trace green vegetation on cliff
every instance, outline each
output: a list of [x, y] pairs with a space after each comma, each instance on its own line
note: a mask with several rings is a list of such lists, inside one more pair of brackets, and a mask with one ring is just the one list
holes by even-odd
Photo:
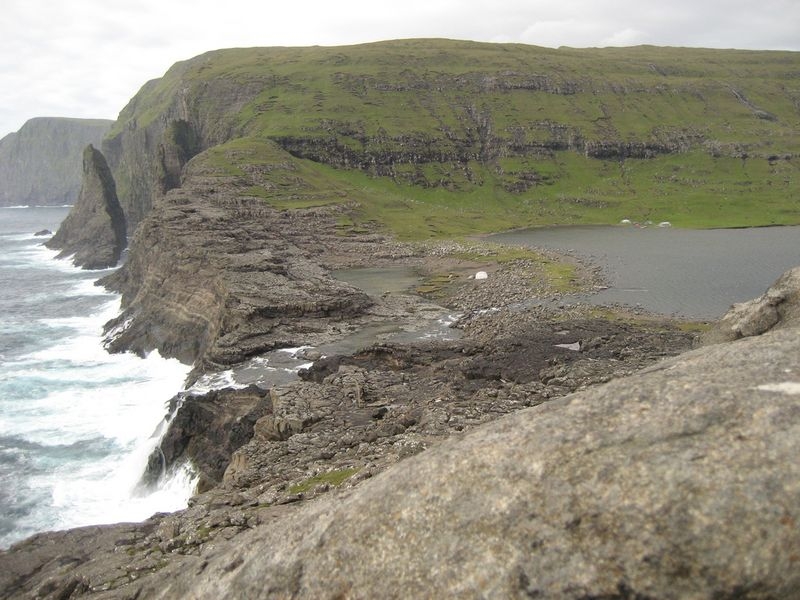
[[[531, 225], [562, 223], [614, 223], [622, 219], [664, 221], [689, 228], [800, 223], [800, 53], [666, 48], [550, 49], [528, 46], [437, 40], [406, 40], [346, 47], [232, 49], [211, 52], [174, 66], [162, 79], [148, 83], [121, 114], [109, 137], [112, 145], [137, 131], [159, 128], [169, 137], [165, 123], [183, 122], [191, 131], [193, 153], [181, 146], [173, 153], [184, 158], [206, 149], [208, 163], [226, 174], [242, 176], [241, 193], [287, 208], [338, 202], [352, 208], [342, 221], [380, 223], [403, 238], [444, 237]], [[161, 171], [170, 171], [169, 160], [162, 160]]]

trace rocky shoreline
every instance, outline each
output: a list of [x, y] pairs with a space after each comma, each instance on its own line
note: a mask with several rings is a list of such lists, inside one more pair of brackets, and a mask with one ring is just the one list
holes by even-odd
[[[792, 417], [799, 292], [797, 268], [757, 301], [738, 307], [702, 339], [714, 345], [690, 351], [698, 335], [665, 320], [598, 317], [595, 307], [577, 305], [560, 309], [511, 305], [462, 318], [460, 340], [374, 345], [354, 354], [322, 357], [296, 381], [265, 389], [223, 390], [186, 398], [162, 444], [166, 461], [192, 460], [202, 473], [201, 490], [183, 512], [155, 515], [143, 523], [91, 527], [36, 535], [0, 554], [0, 588], [8, 598], [272, 597], [391, 597], [444, 594], [587, 598], [764, 597], [777, 589], [781, 598], [799, 583], [786, 576], [798, 548], [791, 498], [798, 480], [781, 456], [792, 452], [796, 417]], [[764, 409], [784, 415], [763, 421], [748, 403], [748, 389], [761, 394]], [[759, 450], [754, 454], [729, 451], [729, 434]], [[763, 544], [750, 544], [752, 528], [760, 528]], [[773, 527], [761, 517], [780, 505]], [[752, 565], [770, 564], [772, 574], [758, 575]], [[376, 544], [391, 558], [367, 557]], [[317, 550], [301, 541], [307, 537], [331, 549]], [[637, 564], [638, 543], [650, 558]], [[700, 522], [687, 516], [691, 510], [704, 511]], [[728, 503], [732, 492], [749, 498]]]
[[[713, 353], [706, 348], [657, 367], [664, 359], [691, 350], [699, 339], [692, 325], [635, 313], [625, 314], [572, 301], [566, 290], [589, 290], [602, 284], [600, 271], [587, 265], [572, 265], [568, 281], [554, 280], [548, 268], [555, 256], [523, 255], [480, 243], [410, 245], [397, 243], [373, 231], [342, 232], [334, 226], [342, 206], [280, 211], [225, 191], [224, 180], [216, 177], [214, 193], [204, 195], [205, 173], [190, 169], [183, 186], [168, 193], [137, 229], [127, 265], [106, 281], [123, 292], [124, 314], [109, 328], [111, 349], [159, 350], [195, 362], [194, 379], [281, 348], [303, 346], [336, 348], [337, 340], [391, 322], [387, 331], [421, 331], [443, 305], [459, 316], [452, 325], [460, 334], [449, 339], [428, 340], [381, 337], [352, 352], [307, 351], [314, 364], [293, 381], [179, 396], [172, 401], [180, 406], [142, 480], [142, 487], [157, 485], [160, 477], [190, 460], [200, 475], [197, 493], [184, 511], [155, 515], [143, 523], [100, 526], [36, 535], [0, 553], [0, 589], [6, 597], [133, 599], [143, 597], [395, 597], [406, 594], [363, 579], [364, 573], [295, 545], [305, 529], [314, 540], [317, 516], [334, 514], [377, 494], [399, 494], [394, 503], [414, 502], [398, 514], [374, 498], [381, 511], [337, 517], [394, 535], [391, 523], [416, 514], [413, 538], [444, 527], [454, 549], [440, 566], [425, 552], [370, 567], [417, 592], [464, 593], [463, 585], [425, 575], [421, 560], [471, 579], [484, 567], [462, 567], [459, 556], [471, 546], [492, 561], [505, 553], [491, 549], [502, 522], [463, 538], [448, 529], [446, 513], [456, 519], [486, 509], [490, 515], [515, 499], [526, 480], [542, 476], [522, 468], [541, 453], [541, 461], [591, 442], [613, 446], [617, 424], [571, 433], [584, 419], [559, 415], [574, 403], [613, 402], [613, 389], [634, 404], [623, 409], [597, 408], [598, 424], [618, 413], [644, 420], [677, 393], [636, 387], [643, 368], [697, 379]], [[574, 597], [679, 597], [637, 580], [636, 570], [628, 566], [619, 577], [584, 581], [579, 567], [554, 583], [550, 574], [519, 563], [510, 574], [503, 566], [474, 584], [478, 594]], [[758, 334], [796, 320], [796, 274], [719, 326], [734, 333], [704, 335], [709, 343]], [[462, 447], [481, 456], [475, 445], [486, 447], [486, 460], [519, 462], [520, 473], [488, 475], [481, 459], [456, 460], [462, 470], [492, 482], [485, 500], [464, 504], [456, 498], [472, 491], [443, 492], [448, 499], [439, 505], [435, 488], [409, 493], [392, 488], [391, 480], [416, 490], [415, 472], [443, 487], [462, 485], [463, 474], [450, 464], [439, 474], [436, 464]], [[406, 290], [370, 294], [330, 274], [338, 268], [400, 265], [418, 274], [420, 285]], [[539, 432], [531, 448], [512, 458], [528, 441], [514, 433], [518, 420], [535, 426], [540, 411], [555, 440], [573, 440], [558, 448]], [[562, 513], [568, 537], [606, 509], [599, 506]], [[306, 568], [333, 576], [341, 567], [351, 574], [329, 587], [302, 578]], [[576, 464], [575, 485], [587, 485], [598, 473], [569, 457]], [[277, 554], [251, 557], [248, 546], [264, 537]], [[570, 492], [534, 493], [538, 503], [565, 502]], [[692, 418], [678, 417], [677, 440], [691, 439]], [[680, 527], [670, 522], [655, 543], [670, 546]], [[247, 579], [256, 562], [273, 574], [267, 582]], [[397, 573], [398, 560], [417, 572], [414, 585]], [[274, 539], [283, 530], [292, 564], [282, 563], [283, 546]], [[347, 556], [369, 551], [362, 540], [352, 539]], [[579, 545], [600, 543], [608, 536], [587, 532]], [[781, 348], [774, 365], [797, 362]], [[718, 597], [729, 597], [737, 587], [724, 583]], [[507, 517], [523, 522], [524, 503]], [[621, 449], [614, 468], [631, 465]], [[506, 534], [524, 545], [539, 538], [530, 537]], [[383, 551], [404, 553], [398, 540]], [[465, 485], [484, 490], [483, 479]], [[487, 271], [487, 279], [475, 277], [476, 269]], [[650, 404], [637, 406], [638, 393]], [[712, 413], [714, 399], [702, 400]]]
[[[154, 485], [167, 470], [189, 459], [200, 474], [199, 492], [183, 512], [156, 515], [143, 523], [93, 527], [37, 535], [0, 554], [0, 587], [8, 597], [76, 598], [88, 594], [101, 598], [138, 598], [144, 586], [152, 591], [161, 577], [212, 553], [222, 541], [232, 541], [254, 528], [277, 523], [306, 504], [357, 486], [400, 462], [498, 418], [631, 373], [662, 358], [689, 349], [697, 336], [664, 319], [612, 320], [589, 305], [525, 306], [518, 301], [538, 294], [558, 298], [535, 262], [520, 260], [494, 265], [490, 249], [482, 260], [461, 261], [450, 258], [453, 249], [429, 246], [423, 249], [396, 245], [384, 262], [402, 262], [429, 274], [445, 270], [455, 274], [442, 300], [463, 316], [454, 324], [461, 332], [459, 340], [377, 343], [354, 353], [320, 358], [296, 381], [268, 388], [226, 389], [175, 399], [182, 403], [142, 484]], [[424, 318], [429, 301], [415, 293], [395, 293], [361, 299], [353, 289], [339, 282], [359, 307], [348, 319], [337, 313], [331, 325], [281, 340], [288, 345], [328, 340], [390, 316], [411, 325]], [[338, 251], [325, 254], [328, 267], [370, 264], [364, 253]], [[489, 268], [491, 276], [482, 282], [468, 276], [477, 267]], [[305, 316], [281, 319], [283, 328], [298, 327]], [[293, 255], [282, 264], [287, 273], [295, 267]], [[361, 241], [369, 250], [381, 244]]]
[[[302, 355], [314, 364], [290, 381], [257, 380], [245, 389], [221, 389], [202, 394], [184, 392], [171, 402], [178, 409], [141, 480], [145, 489], [189, 461], [200, 475], [196, 494], [185, 511], [155, 515], [143, 523], [100, 526], [36, 535], [0, 553], [0, 590], [9, 597], [126, 599], [175, 595], [170, 585], [185, 591], [190, 584], [175, 580], [176, 573], [199, 573], [262, 532], [300, 526], [305, 514], [334, 507], [392, 473], [490, 429], [492, 424], [621, 381], [666, 358], [690, 350], [698, 341], [696, 325], [640, 313], [595, 307], [574, 300], [573, 292], [588, 292], [603, 286], [601, 270], [574, 260], [555, 277], [552, 266], [564, 257], [496, 246], [482, 241], [402, 244], [376, 231], [338, 227], [346, 204], [281, 211], [240, 193], [253, 180], [228, 179], [202, 163], [189, 163], [182, 187], [169, 191], [138, 226], [125, 266], [104, 281], [123, 294], [124, 313], [108, 326], [108, 348], [145, 353], [153, 348], [196, 364], [191, 380], [244, 364], [281, 348], [313, 347]], [[363, 266], [415, 274], [399, 290], [368, 293], [335, 274]], [[319, 590], [300, 592], [283, 587], [281, 576], [257, 594], [231, 588], [228, 593], [264, 597], [319, 596]], [[443, 339], [421, 339], [445, 308], [453, 315], [453, 335]], [[774, 293], [767, 304], [771, 327], [785, 294]], [[369, 595], [354, 579], [353, 597]], [[230, 557], [230, 572], [237, 572], [239, 559]], [[622, 586], [615, 597], [632, 597]], [[313, 552], [298, 563], [319, 559]], [[500, 441], [503, 453], [515, 451]]]
[[[790, 221], [793, 163], [790, 101], [771, 117], [775, 151], [751, 152], [767, 135], [730, 112], [729, 66], [701, 82], [684, 68], [691, 54], [640, 49], [642, 61], [599, 55], [430, 39], [338, 48], [222, 50], [184, 61], [144, 87], [122, 111], [98, 152], [89, 148], [81, 201], [56, 241], [86, 267], [113, 265], [128, 242], [123, 266], [101, 282], [122, 295], [122, 312], [104, 331], [109, 352], [159, 353], [194, 366], [187, 385], [222, 379], [216, 375], [250, 369], [249, 387], [183, 392], [171, 400], [172, 418], [140, 482], [145, 490], [189, 461], [200, 476], [188, 508], [137, 522], [38, 534], [0, 553], [0, 596], [10, 598], [390, 598], [411, 597], [632, 599], [796, 597], [800, 592], [799, 347], [800, 274], [796, 268], [756, 302], [740, 306], [702, 336], [703, 325], [579, 302], [573, 294], [603, 287], [603, 272], [575, 258], [450, 238], [523, 224], [598, 221], [620, 212], [644, 220], [665, 206], [686, 224], [728, 222], [730, 208], [717, 198], [722, 188], [731, 206], [762, 200], [741, 223]], [[758, 55], [767, 71], [735, 83], [785, 94], [785, 57]], [[408, 285], [376, 292], [347, 279], [347, 269], [380, 268], [408, 279]], [[294, 349], [313, 366], [279, 378], [268, 375], [270, 354]], [[671, 108], [665, 97], [687, 98], [670, 120], [630, 137], [630, 124]], [[755, 170], [735, 194], [725, 169], [740, 162]], [[653, 177], [626, 167], [629, 159], [653, 161]], [[698, 173], [712, 157], [722, 170], [701, 184]], [[391, 233], [439, 242], [402, 244]], [[597, 103], [616, 107], [597, 124]], [[550, 112], [565, 101], [577, 110]]]

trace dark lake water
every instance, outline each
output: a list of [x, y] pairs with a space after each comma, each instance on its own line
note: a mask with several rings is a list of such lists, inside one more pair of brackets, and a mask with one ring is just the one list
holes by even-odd
[[616, 303], [637, 306], [659, 313], [701, 319], [720, 318], [733, 303], [745, 301], [760, 295], [787, 269], [800, 265], [800, 226], [739, 229], [693, 230], [654, 227], [640, 228], [628, 226], [569, 226], [533, 229], [492, 235], [489, 241], [567, 251], [604, 267], [609, 288], [592, 296], [591, 301], [603, 304]]

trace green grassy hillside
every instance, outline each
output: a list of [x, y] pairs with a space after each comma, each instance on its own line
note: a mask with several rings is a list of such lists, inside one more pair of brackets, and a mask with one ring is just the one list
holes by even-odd
[[244, 181], [241, 193], [284, 207], [344, 201], [354, 207], [349, 220], [379, 222], [404, 238], [440, 237], [551, 223], [616, 223], [619, 219], [669, 221], [678, 226], [703, 227], [800, 223], [800, 53], [642, 47], [618, 49], [548, 49], [529, 46], [437, 40], [407, 40], [336, 48], [260, 48], [213, 51], [177, 65], [162, 78], [146, 85], [120, 116], [111, 137], [167, 119], [187, 120], [215, 163], [230, 172], [251, 172], [247, 165], [292, 164], [291, 176], [274, 186]]

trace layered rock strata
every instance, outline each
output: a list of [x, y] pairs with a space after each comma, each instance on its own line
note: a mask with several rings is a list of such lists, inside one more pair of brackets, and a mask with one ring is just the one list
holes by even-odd
[[80, 194], [76, 203], [53, 237], [46, 244], [48, 248], [61, 250], [59, 257], [72, 256], [73, 264], [88, 269], [101, 269], [116, 266], [127, 243], [126, 219], [117, 197], [115, 183], [103, 154], [91, 145], [85, 148], [83, 155], [83, 176]]
[[121, 292], [124, 312], [108, 326], [108, 348], [113, 351], [132, 351], [143, 354], [153, 349], [188, 363], [195, 363], [199, 372], [231, 365], [273, 348], [319, 343], [341, 320], [359, 315], [372, 303], [365, 293], [333, 278], [312, 258], [325, 247], [316, 243], [335, 229], [332, 224], [336, 217], [335, 210], [278, 211], [257, 198], [239, 198], [239, 188], [226, 187], [225, 179], [190, 170], [183, 187], [170, 191], [137, 228], [126, 267], [104, 280], [106, 285]]

